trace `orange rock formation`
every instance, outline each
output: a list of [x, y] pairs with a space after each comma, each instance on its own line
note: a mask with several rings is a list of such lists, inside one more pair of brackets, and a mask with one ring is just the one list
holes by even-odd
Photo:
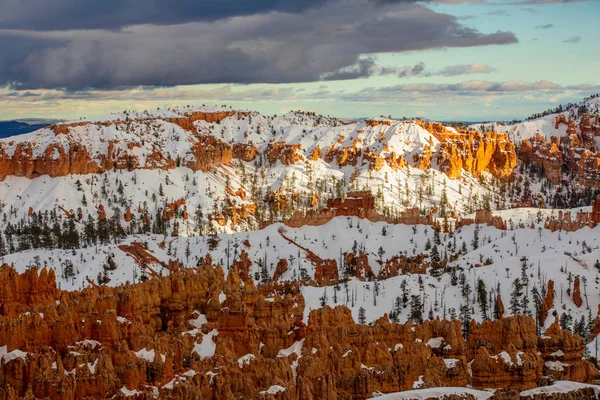
[[[31, 269], [20, 275], [8, 266], [0, 267], [0, 278], [5, 284], [0, 287], [0, 343], [16, 356], [0, 364], [0, 400], [23, 397], [59, 399], [102, 398], [123, 395], [122, 388], [139, 391], [138, 398], [152, 398], [157, 391], [161, 398], [254, 398], [274, 384], [286, 388], [286, 399], [323, 398], [368, 398], [374, 391], [391, 392], [412, 389], [415, 382], [422, 382], [423, 387], [454, 386], [531, 388], [543, 373], [557, 379], [589, 381], [598, 377], [598, 371], [589, 363], [582, 360], [583, 340], [554, 324], [540, 339], [535, 334], [535, 325], [531, 317], [521, 316], [471, 325], [471, 335], [464, 341], [460, 322], [435, 320], [420, 325], [391, 323], [384, 316], [369, 326], [356, 324], [348, 308], [342, 306], [312, 310], [306, 326], [302, 321], [304, 302], [296, 286], [290, 286], [284, 298], [273, 286], [255, 287], [251, 280], [243, 285], [236, 269], [231, 269], [225, 281], [222, 269], [211, 265], [207, 256], [207, 264], [193, 269], [183, 269], [141, 283], [116, 287], [94, 286], [79, 292], [67, 292], [56, 289], [53, 271]], [[560, 361], [569, 365], [562, 370], [553, 369], [550, 361]], [[565, 353], [561, 356], [556, 356], [558, 348]]]

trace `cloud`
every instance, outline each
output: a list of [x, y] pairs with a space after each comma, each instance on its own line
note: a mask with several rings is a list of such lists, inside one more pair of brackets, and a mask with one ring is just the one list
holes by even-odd
[[495, 71], [495, 69], [487, 65], [476, 63], [472, 63], [474, 64], [448, 66], [439, 71], [438, 74], [444, 76], [455, 76], [467, 74], [488, 73]]
[[388, 66], [379, 66], [376, 62], [376, 57], [361, 58], [358, 63], [348, 68], [344, 68], [333, 73], [326, 74], [320, 78], [323, 80], [343, 80], [363, 78], [380, 75], [393, 75], [400, 78], [415, 77], [443, 76], [450, 77], [462, 75], [488, 73], [495, 71], [495, 69], [487, 65], [477, 63], [462, 65], [453, 65], [445, 67], [438, 71], [429, 71], [423, 62], [418, 63], [413, 66], [396, 67]]
[[531, 82], [514, 80], [499, 82], [476, 80], [468, 80], [456, 83], [414, 83], [380, 87], [370, 87], [356, 91], [341, 90], [333, 91], [324, 86], [311, 90], [295, 86], [270, 85], [266, 87], [259, 87], [252, 85], [221, 85], [208, 88], [204, 86], [195, 86], [148, 88], [142, 87], [123, 90], [84, 90], [70, 91], [53, 89], [16, 90], [9, 88], [0, 88], [0, 101], [25, 102], [30, 104], [71, 101], [92, 101], [103, 102], [108, 100], [126, 102], [164, 101], [182, 103], [186, 101], [294, 101], [311, 100], [378, 101], [382, 99], [392, 99], [396, 97], [415, 96], [423, 97], [432, 96], [439, 98], [439, 94], [477, 97], [483, 95], [500, 94], [534, 93], [538, 91], [561, 93], [566, 91], [589, 92], [600, 90], [600, 84], [560, 85], [546, 80]]
[[525, 4], [540, 4], [538, 5], [546, 4], [567, 3], [585, 2], [590, 1], [596, 1], [594, 0], [525, 0], [521, 1], [518, 1], [514, 3]]
[[587, 92], [600, 90], [600, 85], [578, 85], [562, 86], [553, 82], [543, 80], [535, 82], [518, 81], [518, 80], [500, 82], [496, 82], [476, 80], [471, 80], [458, 83], [450, 84], [419, 83], [403, 84], [385, 87], [372, 87], [366, 88], [354, 93], [345, 94], [343, 98], [347, 101], [369, 102], [370, 101], [391, 101], [409, 96], [425, 97], [435, 95], [443, 94], [447, 96], [457, 95], [470, 97], [486, 96], [491, 94], [500, 95], [505, 95], [541, 91], [563, 92], [566, 91], [585, 91]]
[[571, 44], [579, 43], [581, 39], [581, 37], [579, 36], [575, 36], [568, 39], [564, 40], [564, 43], [573, 43]]
[[546, 24], [542, 25], [538, 25], [534, 28], [537, 29], [547, 29], [554, 28], [554, 25], [552, 24]]
[[5, 51], [0, 56], [0, 85], [18, 81], [25, 88], [113, 88], [123, 86], [155, 85], [166, 86], [208, 83], [281, 83], [317, 81], [322, 77], [359, 77], [369, 73], [368, 56], [377, 53], [393, 53], [429, 49], [509, 44], [517, 42], [515, 34], [505, 31], [484, 33], [462, 25], [456, 17], [435, 11], [414, 2], [395, 2], [374, 7], [370, 0], [329, 0], [318, 7], [296, 12], [271, 11], [265, 14], [244, 15], [210, 22], [196, 22], [173, 25], [136, 25], [117, 30], [79, 30], [57, 31], [0, 30], [0, 42], [11, 42], [16, 49], [23, 43], [29, 43], [28, 51], [21, 50], [12, 55]]
[[0, 28], [7, 29], [53, 30], [94, 29], [120, 29], [127, 26], [143, 24], [168, 25], [203, 21], [207, 22], [240, 16], [245, 16], [271, 12], [283, 12], [300, 13], [309, 9], [325, 5], [333, 0], [256, 0], [250, 1], [228, 0], [211, 1], [193, 0], [177, 0], [175, 4], [172, 0], [154, 0], [150, 3], [145, 0], [51, 0], [29, 0], [25, 3], [19, 0], [3, 0], [0, 18]]
[[320, 77], [323, 80], [345, 80], [362, 78], [366, 78], [372, 76], [377, 68], [375, 61], [373, 57], [360, 58], [357, 63], [349, 67], [342, 68], [336, 71], [330, 73], [326, 73]]

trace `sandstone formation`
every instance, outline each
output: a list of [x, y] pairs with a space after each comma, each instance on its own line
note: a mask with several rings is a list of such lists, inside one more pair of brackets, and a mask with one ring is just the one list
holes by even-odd
[[403, 215], [397, 218], [389, 218], [382, 215], [375, 209], [375, 198], [370, 191], [355, 191], [346, 193], [346, 198], [340, 198], [328, 199], [326, 208], [320, 210], [310, 209], [303, 213], [299, 211], [295, 212], [289, 219], [283, 222], [290, 227], [298, 227], [306, 225], [315, 226], [324, 225], [332, 219], [338, 216], [349, 216], [367, 219], [374, 222], [383, 221], [390, 223], [398, 223], [415, 225], [418, 224], [433, 224], [433, 220], [430, 216], [426, 217], [422, 217], [416, 208], [406, 210]]
[[506, 222], [499, 216], [493, 216], [491, 211], [483, 209], [484, 210], [477, 210], [474, 219], [466, 218], [459, 218], [456, 224], [456, 228], [469, 225], [476, 224], [484, 224], [488, 226], [492, 226], [500, 230], [506, 230], [507, 226]]
[[565, 211], [559, 210], [557, 218], [549, 220], [544, 223], [544, 229], [547, 229], [553, 232], [560, 230], [572, 232], [585, 227], [589, 227], [593, 228], [600, 220], [597, 217], [597, 213], [594, 212], [594, 207], [598, 207], [600, 200], [598, 198], [593, 206], [591, 214], [580, 210], [577, 212], [575, 218], [572, 218], [572, 215], [570, 211]]
[[598, 116], [591, 116], [583, 113], [578, 126], [575, 120], [569, 120], [565, 115], [561, 114], [556, 117], [555, 130], [563, 124], [567, 126], [566, 135], [562, 136], [551, 136], [550, 141], [538, 133], [530, 139], [522, 142], [519, 156], [526, 163], [532, 162], [541, 166], [547, 178], [556, 185], [560, 183], [564, 173], [570, 174], [576, 178], [578, 182], [585, 186], [593, 188], [600, 188], [600, 155], [596, 146], [596, 137], [600, 136], [600, 125], [598, 121]]
[[581, 291], [580, 286], [580, 281], [579, 276], [576, 276], [574, 280], [573, 293], [573, 301], [577, 307], [581, 307], [582, 303]]
[[[198, 111], [188, 112], [172, 117], [146, 115], [101, 121], [87, 121], [54, 125], [38, 134], [42, 142], [48, 143], [45, 148], [37, 148], [37, 136], [32, 140], [16, 143], [8, 140], [0, 141], [0, 181], [7, 176], [24, 176], [30, 178], [42, 175], [54, 177], [76, 174], [100, 173], [113, 169], [170, 169], [181, 166], [206, 172], [223, 165], [227, 166], [235, 159], [250, 162], [263, 155], [270, 164], [278, 162], [289, 166], [309, 159], [315, 161], [322, 157], [325, 162], [344, 166], [367, 167], [376, 171], [387, 165], [395, 171], [410, 165], [422, 169], [430, 169], [434, 160], [451, 179], [459, 178], [464, 170], [478, 177], [484, 170], [501, 179], [509, 178], [516, 165], [515, 147], [506, 134], [500, 133], [481, 134], [473, 131], [451, 129], [439, 124], [414, 121], [410, 123], [421, 127], [432, 135], [429, 141], [409, 160], [389, 147], [394, 126], [408, 123], [389, 120], [368, 120], [362, 125], [358, 125], [353, 137], [347, 141], [345, 135], [340, 135], [337, 141], [327, 147], [323, 155], [318, 143], [310, 151], [297, 144], [273, 138], [257, 143], [249, 139], [249, 131], [235, 140], [227, 140], [215, 130], [215, 126], [225, 122], [250, 119], [252, 114], [244, 111], [225, 110], [221, 111]], [[186, 132], [188, 151], [184, 154], [172, 154], [164, 148], [164, 139], [173, 140], [169, 135], [175, 126]], [[368, 131], [372, 129], [377, 141], [368, 145], [363, 141]], [[98, 138], [105, 146], [97, 147], [98, 143], [88, 143], [85, 135]], [[115, 138], [114, 130], [137, 134], [131, 136]], [[379, 132], [380, 126], [388, 130]]]
[[582, 359], [583, 339], [561, 330], [556, 323], [539, 339], [532, 318], [521, 316], [471, 325], [471, 334], [465, 342], [459, 321], [426, 321], [423, 325], [390, 323], [384, 316], [370, 326], [356, 325], [347, 307], [323, 308], [311, 311], [306, 326], [302, 321], [304, 301], [296, 286], [288, 287], [289, 293], [283, 297], [276, 287], [267, 285], [257, 288], [250, 279], [243, 285], [237, 268], [232, 268], [226, 280], [221, 268], [212, 266], [208, 255], [205, 265], [192, 269], [184, 269], [140, 283], [112, 288], [97, 285], [76, 293], [56, 289], [53, 271], [31, 269], [21, 276], [8, 266], [0, 267], [0, 279], [7, 284], [0, 286], [0, 344], [6, 345], [11, 357], [0, 364], [0, 399], [13, 399], [25, 396], [58, 399], [121, 397], [133, 390], [138, 398], [152, 397], [155, 392], [162, 398], [255, 398], [274, 384], [285, 388], [285, 399], [326, 398], [330, 399], [367, 398], [374, 392], [392, 392], [421, 387], [458, 386], [532, 388], [542, 373], [561, 379], [588, 381], [598, 377], [598, 370]]
[[516, 158], [515, 144], [509, 139], [507, 134], [499, 133], [490, 133], [483, 135], [479, 133], [467, 131], [454, 134], [446, 132], [435, 136], [442, 142], [437, 155], [441, 168], [451, 179], [461, 177], [462, 169], [478, 177], [483, 171], [487, 171], [498, 178], [503, 179], [509, 178], [516, 165]]

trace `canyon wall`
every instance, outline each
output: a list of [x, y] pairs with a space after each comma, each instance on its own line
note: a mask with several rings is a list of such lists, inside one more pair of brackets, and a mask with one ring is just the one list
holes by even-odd
[[553, 325], [540, 337], [536, 336], [533, 318], [522, 316], [471, 324], [471, 335], [464, 341], [459, 321], [426, 320], [423, 324], [393, 324], [384, 316], [370, 325], [356, 325], [347, 307], [325, 307], [310, 311], [307, 324], [303, 323], [304, 301], [295, 285], [266, 285], [256, 288], [250, 279], [243, 282], [234, 267], [225, 279], [221, 268], [213, 266], [208, 256], [205, 265], [179, 271], [141, 283], [117, 287], [93, 286], [78, 292], [67, 292], [56, 289], [53, 272], [33, 268], [20, 275], [7, 265], [0, 267], [0, 278], [4, 284], [0, 288], [0, 399], [33, 398], [68, 399], [118, 397], [149, 398], [156, 394], [163, 398], [255, 398], [274, 390], [274, 399], [327, 399], [370, 398], [373, 392], [393, 392], [421, 387], [462, 386], [531, 389], [542, 375], [583, 382], [595, 379], [600, 375], [591, 363], [581, 360], [584, 340]]

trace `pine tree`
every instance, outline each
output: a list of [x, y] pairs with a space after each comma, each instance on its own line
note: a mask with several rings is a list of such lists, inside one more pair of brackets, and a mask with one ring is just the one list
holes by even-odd
[[571, 326], [573, 318], [571, 314], [566, 313], [562, 313], [559, 319], [559, 324], [561, 328], [562, 329], [571, 331]]
[[359, 308], [358, 320], [359, 324], [364, 325], [366, 324], [366, 310], [362, 307]]
[[498, 302], [499, 294], [494, 301], [494, 319], [499, 319], [503, 316], [501, 312], [500, 305], [499, 300]]
[[545, 322], [542, 319], [542, 299], [536, 286], [534, 286], [532, 290], [532, 295], [534, 307], [535, 314], [536, 328], [536, 335], [540, 336], [541, 332], [541, 328]]
[[411, 296], [410, 307], [410, 312], [409, 317], [413, 322], [418, 323], [423, 323], [422, 307], [420, 295], [413, 295]]
[[456, 286], [458, 283], [458, 276], [456, 272], [456, 267], [455, 267], [451, 269], [451, 284], [452, 286]]
[[485, 283], [482, 279], [478, 279], [477, 288], [477, 297], [481, 310], [483, 319], [485, 320], [489, 319], [488, 316], [488, 311], [489, 307], [488, 306], [487, 293], [485, 285]]
[[472, 246], [474, 250], [478, 249], [479, 245], [479, 225], [476, 225], [474, 231], [474, 235], [472, 243]]
[[89, 213], [87, 221], [85, 224], [84, 229], [84, 240], [88, 245], [92, 245], [96, 244], [97, 238], [97, 234], [93, 218]]
[[516, 278], [513, 283], [513, 290], [511, 293], [510, 304], [510, 308], [511, 314], [515, 316], [521, 314], [521, 303], [520, 299], [523, 294], [523, 287], [521, 282], [519, 278]]
[[408, 297], [407, 282], [404, 278], [400, 285], [402, 292], [402, 304], [403, 308], [406, 308], [408, 305]]
[[7, 251], [6, 248], [2, 235], [1, 231], [0, 234], [0, 257], [7, 255]]
[[465, 304], [460, 306], [460, 319], [462, 324], [463, 332], [463, 336], [465, 339], [469, 336], [471, 319], [472, 319], [471, 308], [468, 304]]

